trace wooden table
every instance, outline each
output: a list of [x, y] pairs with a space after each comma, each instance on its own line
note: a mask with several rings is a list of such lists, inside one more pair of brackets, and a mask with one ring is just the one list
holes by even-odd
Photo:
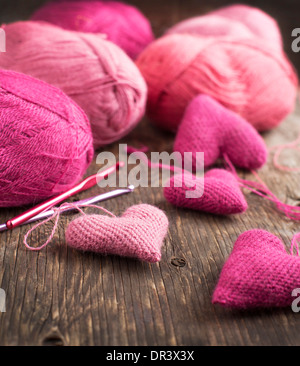
[[[0, 313], [0, 345], [201, 345], [300, 345], [300, 315], [289, 308], [272, 310], [232, 311], [211, 304], [211, 297], [224, 262], [231, 252], [234, 242], [241, 233], [252, 228], [266, 229], [282, 238], [288, 250], [292, 236], [300, 229], [298, 222], [292, 222], [276, 211], [271, 204], [257, 196], [244, 191], [250, 208], [245, 214], [226, 217], [221, 217], [172, 207], [164, 198], [161, 188], [137, 188], [134, 193], [105, 202], [102, 206], [119, 215], [128, 207], [142, 202], [155, 205], [165, 211], [170, 221], [168, 236], [162, 249], [162, 259], [160, 263], [150, 265], [130, 259], [79, 252], [68, 248], [65, 243], [64, 232], [73, 215], [61, 218], [59, 228], [51, 244], [42, 252], [30, 252], [24, 248], [23, 239], [28, 226], [0, 234], [0, 287], [6, 291], [6, 313]], [[275, 169], [271, 161], [258, 174], [284, 202], [297, 205], [300, 201], [299, 173], [288, 174]], [[139, 126], [120, 142], [135, 146], [141, 143], [148, 145], [151, 151], [172, 151], [173, 136], [158, 130], [145, 118]], [[152, 15], [154, 27], [162, 29], [162, 19], [167, 19], [173, 24], [180, 18], [192, 14], [196, 2], [173, 1], [177, 5], [169, 8], [170, 14], [165, 15], [164, 2], [144, 2], [145, 11]], [[300, 105], [295, 112], [284, 121], [280, 127], [264, 135], [268, 147], [293, 140], [300, 132]], [[26, 17], [31, 5], [37, 6], [38, 1], [27, 1], [28, 9], [19, 0], [19, 8], [12, 13], [7, 10], [7, 19]], [[44, 241], [51, 231], [51, 224], [47, 224], [33, 234], [32, 241], [38, 243]], [[288, 150], [282, 158], [282, 162], [300, 165], [300, 155]], [[16, 214], [22, 212], [24, 208], [0, 210], [0, 223]], [[154, 16], [154, 9], [149, 3], [161, 4], [162, 16]], [[84, 198], [100, 192], [97, 187], [73, 199]], [[86, 174], [96, 173], [101, 167], [94, 162]], [[108, 151], [118, 153], [118, 143], [106, 147]], [[240, 172], [242, 176], [252, 179], [251, 175]], [[183, 257], [186, 264], [182, 266], [178, 265]], [[221, 1], [213, 1], [214, 5], [220, 5]], [[3, 11], [0, 20], [5, 21]], [[178, 11], [180, 5], [185, 12]]]

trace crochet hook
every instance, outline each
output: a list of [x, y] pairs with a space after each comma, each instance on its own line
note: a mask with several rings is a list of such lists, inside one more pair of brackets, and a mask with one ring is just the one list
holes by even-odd
[[47, 210], [72, 196], [88, 189], [96, 185], [98, 181], [105, 179], [109, 175], [118, 170], [125, 165], [123, 162], [119, 162], [100, 173], [90, 176], [74, 187], [67, 191], [36, 206], [13, 218], [9, 220], [4, 224], [6, 228], [10, 230], [22, 224], [38, 214]]
[[[134, 188], [136, 188], [132, 185], [130, 185], [126, 188], [122, 189], [118, 189], [108, 192], [92, 197], [82, 200], [74, 202], [72, 203], [77, 206], [84, 205], [89, 205], [103, 201], [114, 197], [121, 196], [121, 195], [133, 192]], [[55, 211], [53, 209], [49, 209], [51, 210], [44, 211], [26, 221], [19, 225], [23, 225], [31, 223], [40, 220], [45, 219], [53, 215]], [[2, 232], [8, 230], [7, 226], [6, 224], [2, 224], [1, 226], [0, 224], [0, 232]], [[67, 208], [62, 210], [63, 213], [75, 210], [75, 207], [69, 207]]]

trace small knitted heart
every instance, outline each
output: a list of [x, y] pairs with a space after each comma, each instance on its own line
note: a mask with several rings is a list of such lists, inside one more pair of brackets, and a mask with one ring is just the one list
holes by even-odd
[[241, 168], [252, 170], [262, 167], [267, 158], [267, 150], [264, 142], [262, 138], [254, 128], [248, 122], [238, 115], [226, 108], [210, 97], [205, 95], [200, 95], [193, 99], [187, 108], [177, 133], [174, 145], [174, 151], [178, 151], [183, 155], [184, 152], [192, 152], [192, 165], [195, 170], [196, 166], [196, 152], [204, 152], [204, 166], [207, 167], [213, 164], [219, 158], [226, 154], [233, 164]]
[[161, 258], [161, 248], [168, 229], [168, 220], [163, 211], [153, 206], [145, 204], [130, 206], [121, 217], [110, 217], [102, 215], [84, 215], [72, 221], [69, 225], [66, 232], [66, 240], [68, 245], [76, 249], [100, 253], [105, 255], [109, 254], [130, 257], [134, 257], [147, 262], [158, 262]]
[[[247, 203], [240, 189], [237, 181], [233, 174], [223, 169], [213, 169], [206, 173], [204, 177], [196, 177], [185, 173], [183, 176], [176, 175], [171, 178], [169, 186], [164, 188], [164, 196], [169, 202], [176, 206], [188, 208], [216, 214], [220, 214], [224, 215], [244, 212], [247, 208]], [[195, 194], [195, 197], [187, 197], [187, 193], [188, 191], [196, 193], [196, 189], [199, 194]]]
[[266, 231], [257, 229], [248, 231], [240, 235], [234, 246], [233, 250], [223, 268], [217, 285], [213, 295], [213, 303], [222, 305], [226, 307], [237, 308], [274, 307], [279, 307], [290, 306], [293, 300], [292, 293], [293, 290], [300, 287], [300, 257], [287, 254], [282, 241], [272, 234]]

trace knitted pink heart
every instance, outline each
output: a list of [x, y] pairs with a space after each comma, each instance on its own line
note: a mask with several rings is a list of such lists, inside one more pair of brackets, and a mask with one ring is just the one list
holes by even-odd
[[262, 138], [254, 128], [248, 122], [238, 115], [226, 108], [210, 97], [205, 95], [200, 95], [193, 99], [187, 108], [177, 133], [174, 146], [174, 151], [178, 151], [183, 155], [184, 152], [192, 152], [192, 163], [194, 170], [196, 166], [195, 152], [204, 152], [204, 166], [207, 167], [213, 164], [219, 158], [226, 154], [234, 165], [244, 169], [254, 170], [263, 166], [267, 158], [267, 150], [264, 142]]
[[[224, 215], [244, 212], [247, 208], [247, 203], [240, 189], [237, 181], [233, 174], [223, 169], [213, 169], [206, 173], [204, 177], [197, 177], [186, 174], [182, 176], [178, 175], [173, 176], [170, 181], [170, 187], [164, 187], [164, 196], [169, 202], [176, 206], [198, 210], [216, 214], [220, 214]], [[200, 197], [196, 197], [190, 198], [186, 197], [187, 191], [194, 191], [198, 190]]]
[[283, 242], [274, 235], [266, 231], [257, 229], [248, 231], [240, 235], [234, 246], [233, 250], [222, 270], [218, 284], [213, 295], [213, 303], [222, 305], [226, 307], [237, 308], [272, 307], [277, 307], [290, 306], [293, 300], [292, 293], [293, 290], [300, 287], [300, 257], [293, 256], [286, 253]]
[[84, 215], [72, 221], [69, 225], [66, 232], [66, 240], [68, 245], [76, 249], [95, 252], [103, 254], [109, 254], [130, 257], [134, 257], [147, 262], [158, 262], [161, 258], [161, 247], [168, 230], [168, 220], [163, 211], [153, 206], [147, 204], [133, 205], [125, 211], [121, 217], [110, 217], [102, 215]]

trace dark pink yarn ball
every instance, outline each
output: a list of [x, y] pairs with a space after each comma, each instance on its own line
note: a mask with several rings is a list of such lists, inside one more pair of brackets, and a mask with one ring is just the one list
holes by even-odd
[[41, 81], [19, 73], [1, 70], [0, 75], [0, 207], [17, 206], [36, 203], [63, 192], [75, 185], [83, 176], [93, 157], [93, 141], [88, 119], [82, 110], [60, 90]]

